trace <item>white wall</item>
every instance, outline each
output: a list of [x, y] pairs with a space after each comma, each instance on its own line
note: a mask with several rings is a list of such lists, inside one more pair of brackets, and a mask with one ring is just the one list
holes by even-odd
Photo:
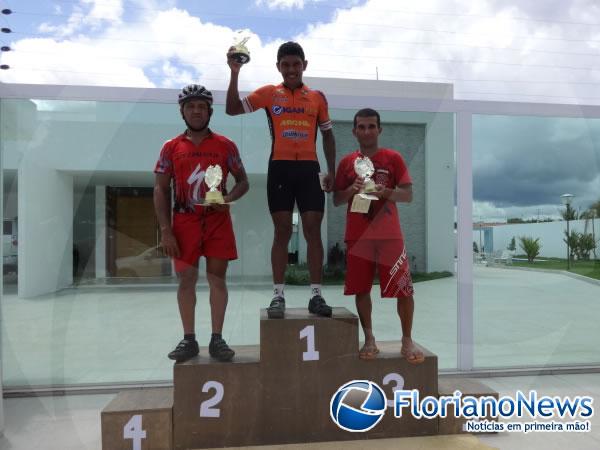
[[19, 268], [18, 273], [18, 296], [23, 297], [32, 297], [54, 292], [72, 284], [73, 250], [72, 225], [73, 221], [73, 180], [71, 176], [49, 168], [41, 154], [36, 154], [29, 158], [25, 158], [19, 167], [18, 180], [19, 201], [18, 206], [18, 234], [19, 238], [18, 253]]
[[[522, 253], [519, 243], [519, 236], [527, 236], [540, 239], [541, 246], [540, 257], [548, 257], [567, 258], [567, 247], [563, 240], [565, 236], [566, 226], [566, 221], [559, 221], [555, 222], [536, 223], [526, 224], [512, 224], [493, 226], [493, 250], [499, 250], [506, 249], [514, 235], [517, 247], [517, 253]], [[584, 232], [585, 220], [577, 220], [569, 222], [570, 231]], [[600, 219], [595, 219], [595, 234], [596, 240], [600, 240]], [[479, 247], [479, 230], [473, 230], [473, 239]], [[589, 220], [587, 232], [591, 233], [592, 221]], [[595, 250], [600, 256], [600, 247]]]

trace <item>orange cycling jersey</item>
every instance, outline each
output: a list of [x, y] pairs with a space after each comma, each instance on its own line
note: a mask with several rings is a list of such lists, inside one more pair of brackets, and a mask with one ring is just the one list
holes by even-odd
[[317, 160], [316, 147], [316, 138], [317, 126], [323, 131], [331, 129], [332, 124], [328, 114], [328, 106], [324, 95], [319, 90], [312, 90], [305, 85], [292, 90], [281, 84], [276, 86], [271, 85], [263, 86], [250, 94], [242, 100], [244, 111], [248, 113], [264, 108], [267, 114], [272, 140], [272, 150], [271, 159], [276, 160]]

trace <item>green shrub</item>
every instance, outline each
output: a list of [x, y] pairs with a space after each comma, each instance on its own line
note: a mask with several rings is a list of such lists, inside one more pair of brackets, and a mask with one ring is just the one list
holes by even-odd
[[540, 249], [541, 249], [540, 238], [527, 237], [526, 235], [519, 237], [520, 242], [520, 246], [527, 256], [528, 262], [533, 262], [535, 258], [539, 255]]

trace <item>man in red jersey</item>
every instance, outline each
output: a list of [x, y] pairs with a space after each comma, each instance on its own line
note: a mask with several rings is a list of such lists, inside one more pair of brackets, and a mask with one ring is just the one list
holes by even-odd
[[[374, 359], [379, 351], [372, 330], [372, 304], [370, 294], [376, 267], [379, 274], [381, 297], [397, 298], [397, 311], [401, 321], [402, 335], [401, 353], [412, 365], [424, 362], [423, 352], [412, 342], [411, 333], [414, 309], [413, 286], [399, 219], [396, 202], [412, 202], [412, 180], [402, 157], [397, 151], [378, 147], [378, 138], [381, 132], [380, 117], [376, 110], [365, 108], [355, 113], [353, 131], [360, 148], [346, 156], [340, 161], [336, 174], [334, 200], [334, 205], [348, 204], [345, 237], [347, 248], [347, 266], [344, 291], [344, 295], [355, 295], [356, 305], [366, 342], [358, 354], [361, 359]], [[354, 198], [365, 185], [364, 180], [356, 174], [354, 167], [355, 160], [366, 156], [372, 161], [375, 171], [372, 177], [377, 190], [372, 194], [379, 200], [372, 200], [367, 213], [351, 211]]]
[[[272, 145], [267, 178], [267, 192], [269, 208], [274, 226], [274, 236], [271, 253], [271, 258], [274, 288], [274, 296], [267, 310], [269, 318], [283, 318], [285, 309], [284, 280], [288, 256], [288, 246], [292, 233], [292, 214], [296, 203], [301, 216], [303, 233], [307, 243], [307, 256], [311, 282], [311, 290], [308, 310], [312, 313], [328, 317], [332, 315], [332, 309], [326, 303], [321, 294], [321, 285], [323, 258], [323, 248], [321, 233], [325, 197], [323, 191], [330, 192], [333, 187], [335, 168], [335, 144], [326, 98], [320, 91], [312, 90], [302, 82], [302, 75], [307, 65], [302, 47], [294, 42], [287, 42], [279, 46], [276, 65], [283, 78], [282, 84], [263, 86], [241, 100], [238, 89], [238, 78], [241, 65], [233, 59], [234, 49], [230, 48], [227, 61], [232, 73], [227, 93], [226, 114], [235, 115], [254, 112], [262, 108], [266, 111], [272, 138]], [[329, 171], [324, 176], [322, 190], [319, 178], [320, 169], [315, 145], [317, 126], [322, 134], [324, 151]]]
[[[167, 256], [172, 257], [179, 280], [177, 299], [185, 337], [167, 357], [180, 362], [198, 355], [199, 349], [195, 334], [196, 283], [198, 278], [198, 261], [201, 256], [206, 257], [206, 274], [210, 292], [212, 331], [209, 352], [212, 357], [221, 361], [230, 361], [234, 354], [221, 336], [228, 297], [226, 282], [226, 272], [229, 260], [237, 259], [237, 251], [231, 218], [227, 204], [203, 204], [207, 188], [204, 178], [207, 167], [218, 164], [221, 168], [223, 175], [219, 188], [226, 203], [236, 200], [246, 193], [249, 187], [246, 174], [236, 145], [227, 138], [211, 131], [208, 127], [212, 111], [212, 94], [202, 86], [193, 84], [185, 87], [179, 95], [180, 112], [187, 127], [185, 132], [164, 144], [155, 168], [154, 206], [161, 230], [161, 244]], [[229, 194], [226, 188], [227, 177], [231, 172], [236, 182]], [[171, 184], [174, 190], [174, 203], [171, 217]]]

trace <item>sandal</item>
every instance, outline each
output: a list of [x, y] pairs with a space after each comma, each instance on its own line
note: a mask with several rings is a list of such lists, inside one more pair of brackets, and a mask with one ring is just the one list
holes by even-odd
[[365, 343], [359, 352], [359, 359], [366, 360], [372, 360], [376, 358], [380, 351], [374, 343], [373, 344], [369, 344]]
[[409, 345], [402, 344], [401, 352], [400, 352], [403, 357], [411, 364], [415, 365], [423, 363], [425, 361], [425, 357], [423, 353], [412, 341]]

